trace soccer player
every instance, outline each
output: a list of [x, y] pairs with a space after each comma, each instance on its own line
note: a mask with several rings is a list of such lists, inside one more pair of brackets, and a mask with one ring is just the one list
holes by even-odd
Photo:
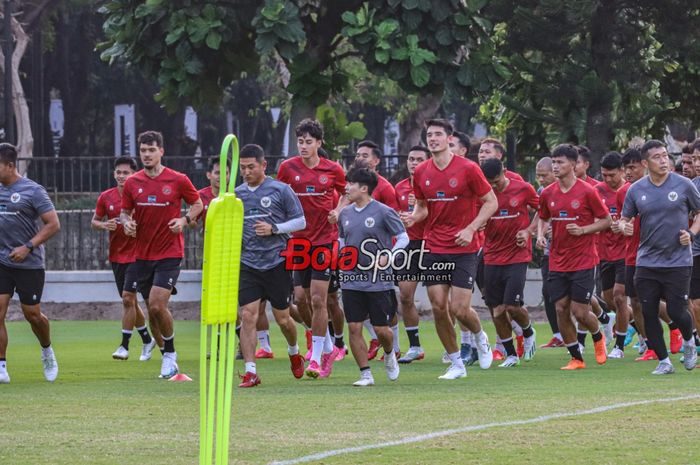
[[[700, 326], [700, 238], [695, 238], [692, 245], [693, 259], [693, 268], [692, 270], [689, 297], [691, 299], [690, 308], [694, 316], [696, 331]], [[691, 145], [693, 151], [692, 156], [693, 164], [695, 173], [700, 173], [700, 139], [696, 139]], [[700, 176], [696, 176], [693, 180], [693, 184], [700, 190]], [[696, 346], [700, 346], [699, 342], [696, 335]]]
[[682, 175], [691, 180], [696, 177], [696, 171], [694, 167], [693, 158], [693, 144], [687, 144], [682, 150], [681, 158], [682, 168]]
[[498, 201], [498, 209], [486, 225], [483, 249], [484, 265], [484, 278], [489, 284], [485, 292], [485, 301], [489, 307], [493, 309], [494, 324], [506, 352], [506, 359], [498, 367], [513, 367], [520, 363], [512, 337], [512, 329], [509, 317], [517, 322], [523, 330], [524, 342], [524, 361], [531, 361], [536, 349], [535, 332], [531, 325], [528, 312], [523, 306], [523, 298], [528, 264], [532, 259], [532, 231], [537, 226], [536, 222], [530, 227], [529, 211], [537, 211], [539, 199], [534, 189], [528, 182], [505, 178], [505, 170], [501, 161], [494, 157], [481, 162], [481, 169], [493, 189]]
[[591, 159], [590, 150], [585, 146], [576, 146], [578, 154], [577, 161], [575, 167], [575, 174], [577, 178], [589, 184], [594, 187], [600, 182], [598, 181], [588, 174], [590, 167], [591, 163]]
[[[187, 176], [162, 165], [161, 161], [164, 154], [162, 133], [154, 131], [146, 131], [138, 136], [140, 158], [144, 168], [126, 180], [123, 190], [121, 220], [125, 233], [136, 238], [135, 263], [127, 269], [124, 288], [128, 292], [141, 292], [148, 303], [149, 319], [155, 322], [162, 335], [164, 346], [160, 377], [167, 380], [178, 373], [177, 354], [175, 350], [173, 317], [168, 308], [168, 303], [178, 278], [184, 251], [183, 229], [203, 211], [202, 202], [195, 188]], [[181, 216], [181, 204], [183, 199], [190, 207], [186, 214]]]
[[[505, 149], [502, 143], [498, 140], [494, 138], [486, 138], [481, 141], [478, 156], [479, 164], [482, 164], [485, 160], [493, 158], [503, 161], [503, 158], [505, 154]], [[504, 176], [509, 179], [513, 179], [523, 181], [523, 178], [518, 173], [510, 171], [504, 168]]]
[[[399, 283], [401, 309], [405, 328], [409, 342], [409, 350], [399, 359], [399, 363], [410, 363], [424, 358], [424, 351], [421, 345], [419, 335], [419, 317], [414, 298], [418, 283], [417, 279], [401, 279]], [[418, 145], [410, 149], [407, 159], [407, 169], [409, 177], [397, 183], [395, 187], [399, 211], [409, 213], [413, 211], [416, 203], [416, 199], [413, 187], [415, 168], [430, 157], [430, 152], [426, 147]], [[424, 222], [420, 222], [407, 229], [409, 241], [406, 249], [410, 254], [410, 250], [419, 250], [423, 247]], [[401, 270], [410, 277], [416, 275], [421, 272], [418, 268], [418, 255], [414, 254], [410, 263]]]
[[143, 344], [140, 361], [150, 361], [156, 342], [151, 336], [146, 326], [145, 316], [138, 303], [136, 294], [124, 290], [124, 282], [127, 269], [135, 262], [135, 239], [126, 235], [119, 219], [121, 212], [122, 194], [126, 180], [136, 172], [137, 168], [135, 160], [131, 157], [126, 156], [118, 158], [115, 162], [113, 175], [117, 186], [101, 193], [97, 200], [95, 212], [91, 221], [92, 228], [98, 230], [109, 231], [109, 259], [114, 276], [117, 289], [122, 300], [123, 307], [122, 328], [121, 332], [122, 340], [120, 345], [112, 355], [113, 359], [120, 360], [127, 360], [129, 356], [129, 345], [134, 326], [141, 337]]
[[452, 153], [458, 156], [465, 158], [469, 155], [469, 149], [471, 145], [471, 141], [467, 134], [463, 132], [458, 131], [454, 131], [452, 136], [449, 141], [448, 145]]
[[[311, 254], [316, 247], [330, 247], [333, 241], [337, 239], [337, 220], [339, 212], [347, 203], [345, 196], [345, 173], [338, 163], [319, 157], [318, 150], [323, 142], [323, 126], [317, 121], [305, 118], [295, 129], [300, 155], [284, 161], [279, 168], [277, 179], [289, 185], [299, 198], [307, 221], [306, 228], [294, 233], [294, 239], [305, 239], [311, 247]], [[301, 313], [303, 304], [312, 310], [312, 353], [310, 362], [306, 370], [306, 375], [313, 378], [326, 377], [331, 373], [333, 364], [340, 350], [333, 342], [328, 329], [328, 318], [327, 299], [331, 277], [330, 264], [328, 260], [320, 264], [325, 268], [321, 270], [310, 267], [294, 272], [295, 297]], [[338, 206], [334, 205], [334, 190], [339, 196]]]
[[[358, 259], [357, 266], [369, 267], [368, 271], [357, 268], [341, 272], [341, 282], [343, 305], [349, 329], [351, 350], [361, 373], [360, 379], [353, 384], [357, 386], [370, 386], [375, 383], [368, 363], [367, 348], [362, 334], [363, 322], [369, 317], [379, 340], [384, 350], [384, 362], [388, 380], [395, 381], [399, 375], [399, 369], [393, 344], [393, 334], [389, 326], [396, 314], [397, 305], [391, 267], [385, 268], [392, 259], [394, 251], [404, 248], [410, 241], [401, 220], [395, 210], [372, 198], [372, 192], [378, 184], [377, 174], [365, 167], [354, 167], [348, 172], [346, 189], [348, 201], [352, 203], [341, 211], [338, 223], [341, 254], [347, 248], [355, 249]], [[392, 241], [395, 237], [397, 242], [392, 246]], [[369, 254], [362, 253], [361, 250], [367, 250]], [[391, 257], [385, 252], [392, 251]]]
[[363, 164], [376, 173], [378, 180], [378, 184], [372, 193], [372, 198], [381, 202], [395, 210], [399, 209], [396, 199], [396, 195], [394, 187], [388, 180], [379, 174], [377, 168], [381, 162], [382, 152], [378, 145], [374, 142], [370, 140], [364, 140], [358, 144], [356, 152], [355, 162]]
[[[547, 242], [544, 248], [540, 266], [542, 277], [542, 294], [546, 315], [552, 331], [552, 337], [547, 343], [540, 346], [540, 348], [550, 348], [565, 347], [558, 327], [556, 309], [554, 303], [550, 298], [548, 287], [549, 264], [551, 229], [550, 227], [546, 234]], [[555, 177], [552, 170], [552, 160], [549, 156], [545, 156], [540, 159], [536, 165], [536, 178], [539, 185], [538, 195], [541, 195], [542, 190], [556, 181]]]
[[[207, 214], [209, 205], [214, 198], [218, 197], [220, 190], [221, 175], [220, 168], [220, 161], [219, 157], [211, 157], [208, 162], [206, 175], [211, 185], [197, 191], [203, 204], [203, 212], [196, 218], [192, 218], [193, 221], [190, 223], [190, 227], [195, 227], [198, 221], [201, 220], [203, 229], [205, 227]], [[230, 176], [230, 171], [227, 166], [226, 178], [227, 182]]]
[[239, 289], [239, 302], [241, 318], [241, 347], [245, 362], [245, 374], [239, 387], [246, 388], [261, 384], [256, 370], [255, 351], [257, 340], [256, 328], [261, 300], [269, 300], [273, 310], [274, 317], [287, 341], [292, 373], [297, 379], [304, 375], [304, 359], [299, 353], [296, 326], [289, 313], [292, 285], [291, 272], [285, 268], [285, 258], [279, 254], [287, 247], [288, 234], [305, 228], [306, 224], [301, 204], [288, 185], [265, 176], [266, 163], [263, 149], [259, 145], [249, 144], [242, 148], [240, 154], [240, 168], [244, 183], [236, 188], [236, 195], [243, 203], [245, 213]]
[[[678, 174], [669, 172], [669, 158], [665, 145], [656, 139], [645, 142], [641, 150], [642, 162], [649, 174], [631, 186], [627, 192], [619, 228], [630, 237], [634, 231], [633, 224], [630, 220], [638, 214], [640, 218], [640, 244], [637, 256], [637, 265], [634, 280], [641, 303], [648, 345], [656, 354], [659, 360], [658, 366], [652, 373], [657, 375], [670, 374], [675, 371], [669, 358], [659, 318], [659, 304], [662, 296], [666, 298], [667, 312], [682, 334], [684, 353], [684, 366], [688, 371], [695, 368], [697, 357], [693, 335], [693, 322], [687, 306], [687, 302], [693, 257], [690, 245], [700, 228], [700, 194], [691, 181]], [[692, 226], [688, 229], [688, 218], [690, 214], [696, 214]]]
[[[22, 310], [41, 346], [41, 357], [45, 379], [50, 382], [54, 382], [58, 374], [58, 366], [51, 342], [49, 319], [41, 312], [40, 303], [45, 280], [44, 259], [44, 243], [56, 234], [60, 228], [59, 220], [53, 205], [45, 189], [37, 183], [21, 176], [17, 170], [17, 150], [12, 144], [2, 143], [0, 147], [0, 384], [10, 383], [6, 357], [8, 338], [5, 319], [11, 297], [17, 292]], [[43, 224], [40, 229], [37, 223], [40, 218]]]
[[[627, 298], [625, 294], [625, 262], [626, 248], [624, 236], [615, 233], [614, 229], [606, 229], [599, 234], [597, 246], [601, 262], [600, 267], [603, 297], [609, 308], [616, 308], [616, 322], [615, 343], [613, 348], [608, 355], [608, 358], [619, 359], [624, 357], [624, 344], [631, 312], [627, 304]], [[601, 159], [601, 173], [603, 181], [595, 187], [609, 212], [614, 225], [619, 219], [622, 205], [618, 203], [617, 192], [625, 183], [623, 177], [624, 171], [621, 153], [615, 152], [610, 152]]]
[[[486, 333], [482, 329], [478, 315], [470, 306], [477, 262], [476, 254], [480, 247], [477, 232], [495, 212], [497, 207], [496, 197], [477, 164], [451, 153], [447, 143], [454, 129], [447, 120], [433, 119], [425, 122], [427, 143], [433, 157], [417, 167], [414, 174], [414, 190], [416, 198], [416, 205], [412, 213], [403, 213], [402, 218], [407, 228], [425, 220], [425, 243], [430, 252], [425, 257], [424, 265], [427, 269], [426, 283], [435, 320], [436, 330], [451, 362], [447, 372], [439, 379], [455, 379], [465, 377], [467, 373], [458, 348], [453, 324], [448, 314], [448, 299], [451, 293], [450, 312], [476, 336], [480, 367], [486, 369], [490, 367], [493, 357]], [[452, 269], [447, 273], [434, 270], [449, 264]], [[479, 199], [483, 204], [477, 209]]]
[[548, 287], [551, 298], [556, 307], [559, 327], [564, 342], [571, 356], [570, 362], [562, 370], [582, 370], [585, 366], [576, 335], [576, 328], [571, 319], [573, 314], [580, 327], [590, 330], [594, 342], [596, 363], [604, 364], [607, 357], [604, 335], [600, 331], [599, 322], [591, 311], [590, 305], [594, 284], [594, 269], [598, 262], [593, 235], [610, 227], [611, 221], [610, 215], [593, 187], [577, 179], [574, 172], [578, 156], [576, 148], [570, 144], [560, 144], [552, 152], [553, 173], [558, 180], [543, 190], [540, 199], [538, 234], [537, 242], [542, 249], [546, 246], [545, 230], [550, 222], [552, 226]]

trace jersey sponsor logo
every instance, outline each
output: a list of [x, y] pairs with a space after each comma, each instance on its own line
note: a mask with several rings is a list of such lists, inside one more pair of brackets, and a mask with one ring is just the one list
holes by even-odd
[[266, 196], [264, 197], [262, 197], [260, 201], [262, 207], [266, 208], [270, 207], [271, 203], [271, 201], [270, 197]]
[[445, 192], [441, 191], [439, 191], [436, 193], [436, 197], [439, 198], [445, 198]]
[[327, 184], [328, 182], [328, 177], [324, 175], [321, 175], [319, 178], [319, 182], [322, 184]]
[[610, 208], [609, 206], [609, 210], [611, 214], [611, 215], [616, 214], [617, 214], [617, 207], [613, 206], [611, 206]]
[[1, 205], [0, 206], [0, 212], [6, 212], [7, 210], [7, 205], [3, 205], [5, 204]]
[[309, 193], [314, 193], [315, 191], [315, 186], [306, 186], [306, 192]]
[[578, 209], [580, 206], [580, 202], [577, 200], [573, 200], [571, 203], [571, 207], [575, 209]]
[[678, 194], [674, 191], [670, 191], [668, 195], [668, 199], [673, 202], [675, 202], [678, 198]]
[[10, 198], [11, 202], [14, 203], [18, 203], [21, 199], [21, 195], [18, 193], [13, 193]]
[[566, 211], [559, 211], [559, 217], [562, 218], [567, 218], [568, 216], [568, 212]]
[[500, 209], [499, 211], [499, 215], [502, 216], [507, 216], [508, 214], [508, 210], [506, 209]]
[[149, 195], [147, 198], [148, 203], [156, 203], [157, 201], [157, 197], [154, 195]]
[[373, 217], [369, 217], [365, 219], [364, 223], [366, 227], [370, 228], [374, 227], [375, 223], [375, 221]]
[[453, 188], [455, 188], [457, 186], [458, 182], [456, 178], [450, 178], [448, 182], [449, 186]]
[[509, 203], [511, 207], [517, 207], [519, 203], [517, 199], [511, 199]]

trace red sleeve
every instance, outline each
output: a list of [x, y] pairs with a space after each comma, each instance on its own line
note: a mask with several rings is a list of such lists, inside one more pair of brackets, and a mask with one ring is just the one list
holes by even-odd
[[286, 159], [285, 161], [281, 163], [276, 178], [280, 181], [289, 184], [288, 180], [286, 178], [286, 170], [287, 172], [286, 165]]
[[394, 187], [389, 183], [387, 183], [384, 195], [383, 195], [385, 205], [391, 208], [396, 211], [400, 210], [399, 204], [396, 198], [396, 192]]
[[104, 218], [107, 214], [107, 210], [104, 197], [104, 193], [99, 196], [97, 200], [95, 212], [95, 216], [98, 218]]
[[181, 194], [187, 204], [190, 205], [194, 204], [200, 197], [198, 192], [190, 180], [186, 175], [182, 175], [180, 182]]
[[425, 196], [422, 190], [422, 186], [419, 173], [422, 173], [422, 169], [420, 172], [417, 167], [415, 172], [414, 173], [413, 191], [416, 198], [417, 199], [421, 200], [425, 200]]
[[336, 172], [335, 189], [338, 193], [340, 197], [344, 196], [345, 192], [346, 182], [345, 173], [342, 167], [337, 163], [335, 163], [336, 167]]
[[125, 183], [122, 196], [122, 207], [121, 205], [122, 210], [134, 210], [134, 200], [132, 196], [131, 191], [129, 180], [128, 179]]
[[477, 164], [477, 169], [473, 169], [468, 171], [467, 181], [472, 191], [479, 199], [487, 194], [492, 190], [491, 185], [487, 181], [481, 169], [479, 169]]
[[527, 203], [530, 207], [536, 210], [539, 208], [539, 197], [536, 192], [534, 188], [531, 184], [527, 183], [527, 192], [528, 196]]
[[595, 218], [604, 218], [609, 215], [609, 211], [605, 206], [597, 190], [593, 190], [593, 192], [590, 192], [588, 196], [591, 209], [593, 213]]
[[616, 201], [618, 208], [619, 216], [622, 217], [622, 208], [624, 204], [625, 194], [626, 194], [626, 190], [620, 189], [616, 192]]
[[551, 214], [548, 207], [547, 202], [547, 200], [545, 192], [543, 191], [539, 198], [539, 215], [541, 219], [546, 220], [550, 219], [551, 218]]

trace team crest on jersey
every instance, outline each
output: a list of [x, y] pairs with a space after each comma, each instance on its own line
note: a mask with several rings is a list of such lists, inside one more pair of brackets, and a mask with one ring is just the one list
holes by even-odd
[[110, 205], [109, 208], [110, 211], [113, 211], [114, 210], [114, 206], [112, 205]]
[[366, 218], [364, 223], [366, 227], [371, 228], [375, 225], [375, 220], [371, 217], [367, 217], [369, 218]]
[[13, 193], [10, 198], [11, 202], [14, 203], [18, 203], [21, 199], [21, 195], [18, 193]]
[[644, 201], [646, 200], [646, 195], [642, 195], [641, 200]]
[[143, 189], [141, 188], [139, 188], [138, 191], [139, 194], [143, 193]]
[[162, 193], [165, 195], [167, 195], [171, 194], [172, 191], [170, 187], [170, 186], [165, 185], [162, 189]]
[[673, 202], [675, 202], [678, 198], [678, 194], [674, 191], [670, 191], [668, 195], [668, 199]]
[[270, 207], [271, 203], [271, 201], [270, 197], [266, 196], [262, 198], [260, 202], [262, 207], [266, 208]]
[[509, 203], [511, 207], [517, 207], [519, 202], [518, 201], [517, 199], [511, 199]]
[[448, 182], [449, 186], [453, 188], [455, 188], [457, 186], [458, 182], [456, 178], [450, 178]]
[[344, 222], [344, 226], [348, 226], [349, 224], [349, 220], [345, 220]]
[[326, 184], [328, 181], [328, 177], [324, 175], [321, 175], [319, 178], [319, 182], [322, 184]]
[[406, 199], [406, 196], [404, 195], [402, 195], [401, 198], [402, 201]]
[[430, 180], [426, 180], [425, 183], [426, 186], [429, 186], [430, 184]]
[[157, 200], [156, 196], [154, 195], [149, 195], [147, 199], [148, 203], [155, 203]]
[[571, 207], [575, 209], [579, 208], [580, 204], [578, 200], [573, 200], [571, 203]]
[[298, 176], [295, 176], [295, 181], [300, 181], [300, 176], [296, 175]]

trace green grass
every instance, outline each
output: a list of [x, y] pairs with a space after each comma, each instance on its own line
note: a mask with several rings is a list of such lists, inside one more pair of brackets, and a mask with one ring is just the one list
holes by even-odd
[[[292, 379], [282, 336], [275, 327], [272, 331], [273, 347], [278, 358], [257, 363], [262, 382], [256, 389], [234, 391], [231, 463], [246, 464], [267, 463], [335, 449], [399, 439], [425, 433], [464, 426], [523, 419], [629, 401], [665, 398], [698, 393], [698, 373], [686, 373], [673, 355], [678, 374], [660, 378], [650, 376], [654, 363], [634, 363], [635, 349], [627, 348], [627, 358], [598, 367], [587, 352], [588, 370], [568, 374], [557, 369], [568, 360], [563, 349], [540, 350], [533, 362], [511, 369], [469, 370], [469, 378], [451, 382], [437, 380], [446, 367], [439, 362], [441, 351], [431, 323], [422, 325], [422, 339], [428, 352], [428, 359], [403, 368], [398, 382], [387, 381], [380, 362], [371, 362], [377, 385], [366, 390], [350, 386], [359, 376], [351, 356], [337, 365], [330, 380]], [[37, 344], [26, 322], [8, 323], [10, 342], [8, 357], [12, 384], [0, 386], [0, 464], [18, 465], [105, 464], [138, 463], [152, 465], [195, 464], [198, 456], [198, 323], [186, 322], [176, 323], [177, 345], [181, 370], [196, 380], [192, 383], [172, 383], [157, 379], [161, 357], [143, 364], [136, 359], [141, 346], [136, 334], [132, 343], [132, 360], [117, 363], [109, 358], [119, 340], [118, 322], [55, 322], [51, 328], [60, 367], [59, 381], [52, 385], [43, 381]], [[599, 414], [559, 419], [535, 424], [495, 428], [450, 436], [423, 442], [334, 457], [311, 463], [336, 464], [629, 464], [697, 464], [700, 448], [694, 436], [700, 428], [700, 400], [630, 407]], [[544, 342], [549, 333], [541, 324], [539, 342]]]

